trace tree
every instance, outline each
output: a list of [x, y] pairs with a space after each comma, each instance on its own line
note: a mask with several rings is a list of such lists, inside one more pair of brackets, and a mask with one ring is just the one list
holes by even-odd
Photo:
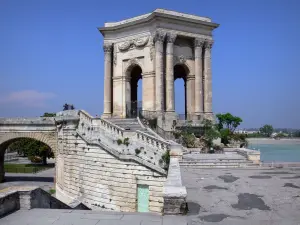
[[259, 129], [260, 133], [264, 136], [268, 137], [272, 137], [271, 136], [274, 130], [272, 125], [269, 125], [267, 124], [265, 125]]
[[234, 136], [234, 132], [237, 127], [241, 124], [242, 120], [240, 117], [234, 116], [232, 114], [228, 113], [224, 114], [217, 114], [216, 117], [218, 118], [218, 122], [217, 126], [221, 136], [221, 143], [225, 144], [223, 145], [228, 145], [233, 138], [235, 138]]
[[213, 146], [213, 140], [218, 139], [220, 137], [220, 133], [217, 129], [216, 124], [215, 126], [211, 120], [204, 119], [203, 122], [203, 124], [204, 134], [202, 138], [205, 144], [209, 151]]
[[46, 112], [43, 114], [44, 115], [40, 117], [55, 117], [56, 115], [56, 113], [50, 113]]
[[67, 104], [66, 102], [63, 106], [63, 111], [68, 110], [74, 110], [75, 108], [73, 104]]
[[216, 116], [218, 119], [218, 130], [221, 130], [225, 128], [229, 129], [229, 130], [232, 134], [238, 126], [242, 123], [242, 119], [239, 117], [231, 115], [233, 114], [227, 113], [225, 114], [217, 114]]
[[43, 164], [47, 165], [47, 158], [54, 158], [54, 155], [49, 146], [40, 141], [28, 138], [20, 138], [10, 145], [9, 148], [12, 151], [18, 151], [19, 154], [29, 158], [31, 161], [35, 161], [33, 159], [37, 157], [41, 157], [42, 159]]

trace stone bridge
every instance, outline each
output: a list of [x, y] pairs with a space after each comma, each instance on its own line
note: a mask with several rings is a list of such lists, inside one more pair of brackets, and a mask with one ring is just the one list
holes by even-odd
[[37, 140], [42, 142], [46, 144], [51, 148], [54, 153], [56, 153], [57, 145], [57, 134], [55, 122], [54, 118], [38, 117], [40, 118], [0, 118], [0, 182], [4, 181], [4, 157], [5, 151], [10, 144], [17, 139], [22, 138], [29, 138]]

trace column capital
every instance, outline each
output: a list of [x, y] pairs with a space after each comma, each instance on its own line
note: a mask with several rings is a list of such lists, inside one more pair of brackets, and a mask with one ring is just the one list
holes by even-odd
[[167, 43], [172, 43], [173, 45], [176, 39], [177, 35], [177, 34], [173, 32], [169, 32], [166, 34], [167, 38]]
[[213, 45], [214, 41], [212, 40], [205, 40], [204, 48], [207, 49], [211, 49]]
[[113, 49], [113, 44], [111, 43], [104, 43], [103, 46], [103, 51], [106, 53], [111, 53]]
[[166, 36], [166, 32], [162, 30], [156, 30], [154, 34], [154, 36], [153, 40], [156, 44], [156, 42], [163, 43]]
[[201, 38], [195, 38], [194, 41], [194, 47], [203, 47], [205, 43], [205, 39]]

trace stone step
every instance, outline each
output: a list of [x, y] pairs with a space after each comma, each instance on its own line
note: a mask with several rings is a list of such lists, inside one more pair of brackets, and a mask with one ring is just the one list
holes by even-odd
[[133, 123], [137, 123], [138, 125], [138, 120], [136, 119], [109, 119], [109, 121], [113, 123], [118, 123], [127, 124], [130, 123], [128, 124]]
[[189, 167], [189, 168], [192, 167], [194, 169], [199, 169], [212, 168], [210, 169], [217, 168], [255, 168], [258, 166], [251, 164], [233, 165], [199, 165], [195, 166], [187, 165], [181, 165], [180, 163], [180, 166], [184, 168]]
[[195, 163], [190, 163], [180, 162], [180, 165], [187, 166], [199, 166], [197, 165], [203, 166], [207, 166], [222, 165], [228, 165], [233, 166], [238, 165], [236, 166], [246, 164], [251, 164], [251, 162], [247, 161], [244, 162], [238, 163], [230, 162], [226, 162], [222, 163], [220, 162], [212, 163], [214, 162], [202, 163], [201, 162]]
[[218, 160], [210, 159], [206, 159], [188, 160], [184, 159], [180, 161], [183, 163], [192, 163], [190, 164], [197, 163], [237, 163], [250, 162], [246, 159], [225, 159], [221, 160], [217, 159]]

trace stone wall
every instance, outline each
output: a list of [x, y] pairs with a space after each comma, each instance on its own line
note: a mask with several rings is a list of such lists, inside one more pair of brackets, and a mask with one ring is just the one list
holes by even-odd
[[164, 214], [168, 215], [185, 214], [187, 211], [187, 205], [186, 200], [187, 194], [186, 187], [182, 185], [181, 172], [180, 168], [179, 161], [182, 157], [183, 153], [182, 152], [182, 146], [177, 144], [173, 144], [171, 147], [170, 154], [170, 163], [169, 168], [168, 175], [164, 188]]
[[9, 190], [4, 190], [0, 195], [0, 218], [4, 216], [20, 209], [27, 209], [27, 210], [35, 208], [60, 209], [77, 209], [86, 210], [90, 209], [80, 202], [76, 202], [70, 205], [66, 204], [52, 196], [51, 194], [37, 187], [26, 187], [10, 187]]
[[1, 218], [11, 213], [20, 209], [20, 207], [19, 194], [16, 192], [13, 192], [9, 193], [1, 193], [0, 196], [0, 218]]
[[165, 174], [160, 173], [132, 160], [127, 160], [121, 159], [97, 145], [87, 143], [76, 131], [77, 127], [82, 125], [80, 121], [79, 124], [72, 127], [69, 123], [62, 127], [58, 133], [58, 151], [56, 165], [56, 197], [61, 200], [69, 203], [75, 199], [79, 199], [84, 204], [92, 209], [101, 210], [107, 210], [133, 212], [137, 211], [137, 185], [142, 184], [149, 186], [149, 211], [161, 213], [163, 209], [163, 188], [166, 178]]

